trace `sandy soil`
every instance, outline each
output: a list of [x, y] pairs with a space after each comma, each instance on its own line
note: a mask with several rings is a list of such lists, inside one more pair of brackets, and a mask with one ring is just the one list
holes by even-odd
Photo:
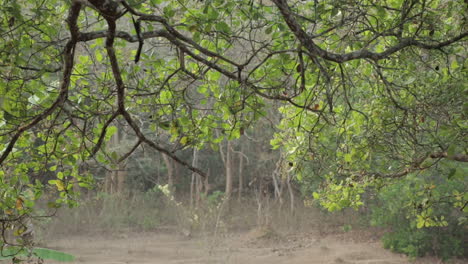
[[[382, 248], [381, 244], [377, 239], [367, 238], [359, 238], [356, 234], [350, 233], [322, 236], [315, 234], [280, 235], [270, 230], [252, 230], [248, 232], [229, 233], [215, 236], [200, 236], [190, 237], [159, 232], [149, 233], [133, 233], [104, 236], [100, 235], [82, 236], [76, 235], [47, 242], [47, 247], [60, 250], [74, 254], [77, 258], [74, 263], [99, 264], [143, 263], [164, 264], [186, 263], [190, 264], [233, 263], [247, 264], [260, 263], [277, 264], [281, 263], [294, 264], [301, 264], [305, 263], [314, 264], [370, 264], [441, 263], [433, 259], [422, 259], [412, 262], [405, 256], [392, 253]], [[457, 261], [453, 263], [465, 263]]]

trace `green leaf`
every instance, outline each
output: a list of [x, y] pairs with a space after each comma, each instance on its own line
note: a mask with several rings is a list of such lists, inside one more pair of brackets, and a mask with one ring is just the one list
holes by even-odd
[[75, 258], [73, 255], [69, 254], [63, 252], [50, 249], [42, 248], [33, 248], [33, 253], [40, 258], [43, 259], [53, 260], [61, 262], [71, 262], [75, 260]]
[[118, 130], [116, 126], [109, 126], [108, 128], [107, 126], [106, 134], [106, 138], [109, 139], [115, 134]]
[[175, 14], [175, 10], [169, 5], [167, 6], [165, 6], [163, 10], [164, 15], [168, 18], [172, 18]]
[[[71, 262], [75, 260], [75, 258], [73, 255], [59, 251], [43, 248], [33, 248], [32, 253], [37, 257], [46, 260], [53, 260], [61, 262]], [[21, 257], [25, 258], [29, 257], [29, 253], [27, 249], [18, 247], [5, 247], [0, 255], [0, 260], [4, 260], [11, 259], [14, 257]]]
[[206, 94], [207, 92], [207, 87], [205, 86], [199, 86], [197, 89], [197, 91], [201, 94]]
[[416, 227], [419, 229], [424, 227], [425, 223], [424, 219], [420, 218], [421, 219], [418, 219]]
[[208, 13], [208, 18], [214, 20], [218, 18], [219, 17], [219, 13], [213, 8], [210, 8], [209, 12]]
[[223, 21], [219, 22], [215, 25], [216, 30], [217, 30], [224, 33], [228, 34], [232, 31], [231, 30], [228, 24]]
[[320, 199], [320, 195], [316, 192], [313, 192], [313, 198], [317, 200]]
[[349, 163], [352, 162], [352, 154], [348, 153], [344, 155], [344, 160]]
[[169, 121], [165, 121], [167, 122], [162, 122], [158, 123], [159, 127], [165, 130], [169, 130], [171, 126], [171, 122]]
[[456, 153], [457, 146], [454, 144], [452, 144], [452, 146], [451, 144], [447, 150], [447, 152], [448, 156], [452, 156], [453, 155]]
[[456, 59], [453, 59], [451, 64], [451, 68], [454, 70], [458, 68], [459, 68], [459, 67], [458, 63]]
[[377, 8], [377, 14], [381, 19], [382, 17], [382, 19], [386, 17], [387, 14], [384, 8], [380, 6], [378, 7]]
[[403, 84], [406, 85], [412, 84], [416, 79], [415, 77], [410, 77], [406, 79]]
[[113, 161], [117, 161], [119, 157], [118, 156], [117, 152], [116, 151], [112, 151], [114, 152], [111, 152], [110, 156]]

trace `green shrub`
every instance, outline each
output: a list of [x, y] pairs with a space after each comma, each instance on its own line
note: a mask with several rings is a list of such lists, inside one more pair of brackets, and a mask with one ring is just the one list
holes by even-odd
[[460, 257], [465, 255], [463, 237], [468, 234], [457, 233], [447, 228], [436, 227], [420, 229], [408, 227], [400, 227], [384, 235], [382, 239], [385, 248], [397, 252], [403, 253], [411, 257], [421, 257], [428, 254], [437, 256], [445, 260], [446, 260], [452, 257]]
[[465, 246], [468, 233], [465, 222], [466, 214], [457, 207], [460, 197], [459, 193], [464, 193], [465, 183], [457, 179], [438, 178], [428, 176], [424, 177], [420, 174], [394, 184], [385, 186], [373, 197], [370, 207], [371, 211], [370, 220], [372, 225], [386, 227], [390, 231], [382, 237], [384, 247], [393, 251], [403, 253], [411, 257], [421, 257], [427, 255], [434, 255], [446, 260], [453, 257], [468, 257], [468, 251]]

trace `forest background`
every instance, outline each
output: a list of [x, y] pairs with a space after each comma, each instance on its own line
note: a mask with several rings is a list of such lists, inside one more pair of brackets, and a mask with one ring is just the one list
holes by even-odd
[[389, 232], [383, 238], [385, 247], [414, 256], [433, 254], [446, 258], [467, 255], [467, 171], [467, 30], [467, 1], [421, 0], [233, 1], [212, 0], [142, 1], [91, 0], [87, 1], [29, 0], [1, 0], [0, 81], [0, 222], [2, 226], [2, 248], [9, 242], [6, 233], [13, 231], [14, 245], [29, 247], [28, 223], [52, 214], [61, 206], [77, 207], [81, 201], [99, 204], [140, 198], [135, 206], [162, 200], [185, 212], [166, 219], [160, 215], [126, 218], [127, 224], [149, 228], [175, 219], [192, 228], [201, 228], [198, 209], [216, 210], [216, 220], [229, 216], [235, 201], [256, 203], [257, 225], [272, 225], [268, 210], [272, 203], [278, 205], [278, 213], [291, 215], [310, 206], [319, 206], [331, 212], [351, 208], [361, 211], [367, 224], [387, 227]]

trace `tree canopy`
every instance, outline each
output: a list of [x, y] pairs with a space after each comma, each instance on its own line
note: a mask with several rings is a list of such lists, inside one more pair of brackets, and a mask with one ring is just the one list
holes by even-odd
[[[17, 221], [34, 213], [34, 203], [48, 185], [60, 192], [60, 198], [53, 204], [72, 203], [73, 185], [88, 186], [94, 178], [84, 168], [90, 164], [116, 165], [142, 146], [148, 146], [168, 156], [202, 176], [206, 173], [178, 156], [178, 151], [189, 147], [202, 148], [215, 145], [225, 139], [231, 140], [241, 136], [272, 107], [278, 109], [283, 117], [270, 144], [285, 153], [298, 180], [306, 183], [320, 178], [320, 186], [309, 192], [329, 210], [360, 206], [362, 193], [370, 188], [378, 189], [397, 181], [423, 178], [428, 180], [419, 183], [414, 214], [418, 227], [447, 224], [430, 210], [436, 203], [446, 203], [466, 213], [467, 137], [467, 63], [468, 9], [466, 1], [424, 0], [328, 0], [324, 1], [300, 0], [206, 0], [202, 1], [184, 0], [171, 1], [157, 0], [67, 0], [3, 0], [1, 5], [0, 80], [0, 210], [0, 222]], [[122, 155], [106, 150], [106, 143], [119, 128], [135, 137], [135, 143]], [[450, 179], [460, 183], [450, 192], [436, 192], [438, 183]], [[40, 179], [46, 174], [55, 176], [46, 184]]]

